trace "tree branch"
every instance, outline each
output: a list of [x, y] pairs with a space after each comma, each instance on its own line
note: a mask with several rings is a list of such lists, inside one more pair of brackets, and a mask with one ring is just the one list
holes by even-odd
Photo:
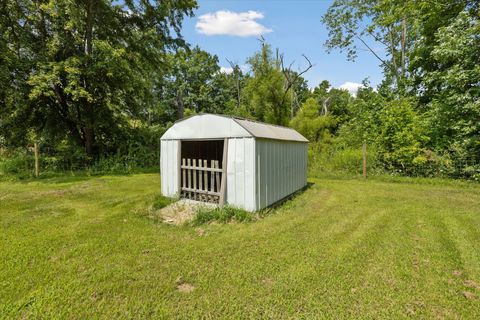
[[293, 63], [293, 61], [286, 70], [284, 67], [283, 60], [283, 54], [280, 59], [282, 71], [287, 81], [287, 85], [284, 91], [284, 93], [281, 101], [283, 105], [286, 98], [286, 96], [288, 92], [295, 83], [301, 76], [307, 72], [314, 66], [311, 62], [306, 55], [302, 54], [302, 55], [306, 60], [309, 64], [307, 68], [300, 72], [296, 74], [296, 76], [292, 79], [290, 79], [290, 74]]
[[384, 60], [375, 52], [374, 51], [363, 39], [356, 34], [355, 33], [355, 37], [360, 40], [369, 51], [380, 61], [385, 65], [388, 66], [388, 65], [385, 60]]

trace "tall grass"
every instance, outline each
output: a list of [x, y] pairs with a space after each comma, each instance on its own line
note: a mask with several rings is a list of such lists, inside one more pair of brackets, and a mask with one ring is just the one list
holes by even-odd
[[229, 206], [226, 206], [222, 208], [214, 207], [216, 208], [203, 207], [199, 207], [192, 222], [191, 221], [192, 225], [196, 226], [212, 222], [214, 221], [222, 223], [227, 223], [232, 221], [239, 222], [249, 222], [255, 220], [255, 214], [241, 209]]
[[[359, 175], [363, 173], [363, 154], [361, 148], [342, 148], [328, 147], [316, 145], [311, 145], [309, 149], [309, 175], [314, 177], [328, 173], [334, 173], [352, 175]], [[373, 150], [367, 150], [367, 174], [380, 174], [385, 172], [378, 160], [377, 152]]]
[[[423, 161], [394, 166], [385, 163], [382, 159], [382, 155], [372, 146], [367, 146], [367, 175], [372, 176], [386, 175], [393, 176], [420, 177], [452, 178], [480, 181], [480, 163], [472, 159], [467, 160], [463, 159], [452, 159], [448, 154], [444, 155], [431, 155], [427, 158], [423, 158]], [[360, 175], [363, 173], [363, 153], [361, 147], [356, 148], [352, 147], [338, 146], [333, 145], [311, 144], [309, 147], [309, 176], [314, 177], [329, 175], [347, 175], [345, 176]]]

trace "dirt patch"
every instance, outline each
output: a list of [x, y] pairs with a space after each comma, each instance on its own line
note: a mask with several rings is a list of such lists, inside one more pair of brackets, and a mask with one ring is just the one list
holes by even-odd
[[38, 192], [36, 192], [37, 195], [41, 197], [46, 196], [56, 196], [60, 197], [65, 195], [68, 194], [73, 193], [72, 190], [68, 189], [62, 189], [58, 190], [53, 190]]
[[463, 296], [467, 299], [472, 300], [476, 298], [476, 296], [472, 293], [467, 291], [463, 291], [465, 292], [462, 292]]
[[180, 292], [184, 293], [188, 293], [192, 292], [195, 288], [194, 286], [188, 283], [182, 283], [177, 286], [177, 290]]
[[475, 289], [480, 290], [480, 284], [472, 280], [465, 280], [464, 283], [465, 286], [471, 288]]
[[262, 280], [263, 285], [268, 288], [272, 288], [274, 286], [275, 282], [272, 278], [266, 278]]
[[182, 280], [182, 277], [178, 277], [175, 282], [178, 291], [184, 293], [188, 293], [192, 292], [195, 288], [193, 285]]
[[196, 231], [197, 235], [201, 237], [201, 236], [205, 236], [206, 234], [205, 230], [202, 228], [197, 228]]
[[8, 198], [9, 196], [10, 198], [11, 193], [5, 192], [0, 192], [0, 200], [4, 200]]
[[459, 277], [462, 276], [463, 273], [462, 272], [458, 270], [454, 270], [452, 274], [455, 276]]
[[[215, 205], [186, 199], [182, 199], [157, 211], [156, 215], [157, 214], [164, 223], [175, 225], [179, 225], [183, 224], [192, 220], [196, 213], [199, 207], [204, 207], [208, 206], [215, 207]], [[202, 234], [198, 234], [201, 236]]]

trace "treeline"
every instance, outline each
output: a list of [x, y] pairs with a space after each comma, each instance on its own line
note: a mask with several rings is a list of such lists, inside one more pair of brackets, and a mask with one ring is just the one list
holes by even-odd
[[295, 70], [278, 49], [274, 51], [263, 38], [259, 50], [245, 62], [228, 61], [230, 68], [222, 70], [217, 57], [184, 42], [180, 34], [183, 18], [192, 15], [197, 5], [195, 1], [75, 1], [5, 1], [0, 4], [0, 153], [5, 171], [31, 170], [31, 145], [39, 143], [44, 168], [52, 170], [77, 170], [93, 167], [100, 171], [122, 171], [158, 165], [158, 138], [175, 121], [191, 114], [203, 112], [229, 114], [296, 128], [310, 140], [312, 170], [360, 170], [360, 149], [363, 143], [368, 144], [370, 169], [406, 174], [439, 175], [480, 179], [480, 40], [479, 7], [476, 1], [395, 2], [388, 0], [336, 0], [321, 20], [330, 31], [326, 46], [328, 50], [345, 50], [349, 59], [355, 59], [358, 50], [368, 50], [377, 57], [384, 71], [384, 80], [375, 90], [366, 81], [355, 97], [344, 90], [332, 88], [326, 80], [311, 90], [303, 76], [313, 66], [305, 56], [305, 69]]

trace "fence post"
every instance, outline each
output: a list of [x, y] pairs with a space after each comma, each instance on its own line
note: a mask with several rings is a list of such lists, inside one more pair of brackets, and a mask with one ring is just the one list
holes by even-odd
[[38, 179], [39, 173], [39, 147], [37, 142], [35, 142], [34, 144], [34, 148], [35, 166], [35, 177], [37, 177]]
[[363, 142], [362, 150], [363, 162], [363, 176], [366, 180], [367, 176], [367, 149], [366, 142]]

